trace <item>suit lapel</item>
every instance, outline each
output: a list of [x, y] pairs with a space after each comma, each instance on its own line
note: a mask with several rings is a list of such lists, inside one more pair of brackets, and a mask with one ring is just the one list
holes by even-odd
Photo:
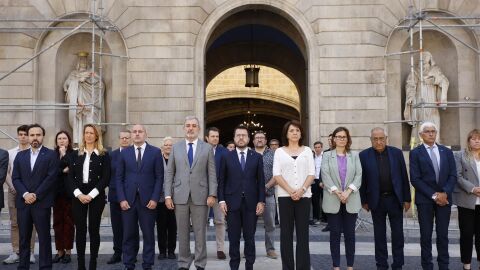
[[182, 143], [181, 150], [182, 148], [181, 155], [182, 155], [185, 162], [187, 168], [190, 168], [190, 165], [188, 159], [188, 144], [186, 144], [186, 140], [184, 140], [180, 143]]
[[149, 146], [149, 144], [146, 144], [146, 145], [141, 161], [142, 161], [140, 166], [139, 170], [140, 172], [143, 168], [145, 162], [150, 155]]
[[421, 145], [419, 146], [420, 148], [420, 152], [424, 157], [427, 161], [427, 162], [433, 171], [434, 169], [433, 164], [431, 160], [430, 156], [425, 147], [425, 145]]
[[[195, 153], [194, 156], [192, 164], [191, 168], [192, 167], [193, 169], [198, 160], [198, 156], [199, 156], [204, 147], [203, 142], [199, 140], [198, 139], [196, 148], [194, 152]], [[188, 162], [188, 156], [187, 158], [187, 164]]]
[[[476, 176], [477, 180], [479, 178], [479, 174], [480, 172], [477, 171], [477, 167], [476, 165], [475, 158], [472, 157], [469, 162], [468, 159], [465, 159], [470, 165], [473, 171]], [[463, 154], [462, 157], [464, 156]]]
[[[375, 176], [371, 178], [373, 179], [368, 179], [377, 181], [378, 184], [380, 181], [379, 177], [377, 159], [375, 153], [376, 150], [372, 148], [371, 149], [369, 152], [369, 161], [371, 162], [370, 166], [372, 166], [373, 170], [371, 170], [374, 175]], [[392, 158], [389, 157], [391, 163]], [[390, 151], [389, 154], [390, 156]]]
[[351, 152], [347, 152], [346, 156], [347, 158], [347, 164], [346, 164], [347, 169], [345, 183], [345, 188], [349, 186], [350, 185], [350, 181], [353, 181], [353, 178], [354, 170], [352, 156]]
[[44, 155], [45, 153], [43, 145], [39, 152], [33, 168], [31, 171], [31, 174], [35, 176], [36, 170], [38, 170], [39, 165], [37, 165], [41, 162]]
[[340, 175], [339, 174], [337, 158], [336, 151], [334, 148], [333, 150], [329, 151], [331, 152], [330, 157], [330, 161], [331, 167], [334, 171], [334, 175], [335, 175], [338, 186], [341, 187]]

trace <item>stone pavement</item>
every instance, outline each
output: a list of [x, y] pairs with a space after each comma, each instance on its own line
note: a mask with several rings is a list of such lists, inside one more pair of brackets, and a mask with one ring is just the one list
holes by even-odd
[[[368, 214], [362, 213], [365, 222], [358, 228], [356, 236], [356, 246], [355, 269], [375, 269], [373, 231]], [[324, 225], [310, 226], [310, 248], [312, 269], [331, 269], [331, 261], [329, 247], [328, 233], [320, 232]], [[405, 218], [405, 236], [406, 240], [405, 249], [405, 265], [404, 269], [420, 269], [420, 251], [418, 225], [414, 219], [410, 218]], [[123, 269], [122, 264], [111, 265], [107, 265], [106, 262], [112, 254], [112, 238], [111, 229], [108, 224], [108, 219], [105, 217], [102, 223], [101, 234], [102, 240], [98, 265], [101, 270], [118, 270]], [[257, 258], [253, 269], [266, 270], [272, 270], [281, 269], [281, 262], [280, 257], [275, 260], [267, 258], [264, 248], [264, 230], [263, 225], [260, 220], [257, 229], [256, 246]], [[215, 229], [208, 226], [207, 239], [208, 261], [206, 269], [221, 270], [229, 269], [228, 264], [228, 260], [222, 261], [216, 259]], [[453, 218], [454, 214], [452, 214], [450, 237], [450, 243], [451, 269], [461, 269], [456, 218]], [[8, 222], [8, 218], [5, 218], [6, 213], [2, 213], [0, 228], [0, 260], [3, 260], [11, 251]], [[176, 260], [166, 260], [160, 261], [156, 259], [154, 269], [160, 269], [164, 270], [177, 269]], [[54, 269], [63, 270], [76, 269], [76, 258], [74, 254], [72, 263], [67, 265], [59, 264], [54, 265]], [[0, 265], [0, 269], [5, 270], [16, 269], [16, 265]], [[138, 258], [137, 269], [141, 269], [141, 249]], [[278, 255], [280, 255], [279, 241], [276, 245]], [[342, 267], [346, 267], [344, 257], [342, 257]], [[478, 265], [474, 263], [471, 269], [478, 269]], [[38, 261], [38, 242], [35, 252]], [[279, 228], [276, 232], [277, 242], [279, 239]], [[38, 269], [38, 264], [32, 265], [32, 269]], [[225, 244], [226, 251], [228, 251], [228, 240]], [[433, 245], [434, 257], [437, 251]], [[195, 250], [191, 241], [192, 251]], [[343, 254], [344, 249], [343, 244], [341, 249]], [[242, 264], [240, 269], [244, 269]], [[193, 265], [190, 269], [195, 269]], [[54, 250], [54, 242], [52, 246]]]

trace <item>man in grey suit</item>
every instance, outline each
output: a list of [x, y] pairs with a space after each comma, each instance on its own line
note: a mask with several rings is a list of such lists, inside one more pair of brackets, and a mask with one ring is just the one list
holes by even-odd
[[[199, 120], [193, 116], [186, 116], [184, 124], [185, 140], [182, 140], [174, 145], [170, 155], [164, 187], [165, 195], [165, 203], [168, 209], [175, 209], [177, 224], [179, 247], [178, 265], [180, 270], [184, 270], [189, 269], [194, 259], [197, 270], [204, 270], [207, 262], [206, 241], [206, 230], [208, 207], [212, 207], [216, 201], [217, 191], [217, 182], [214, 155], [212, 146], [198, 139], [200, 131]], [[192, 256], [190, 249], [190, 234], [189, 230], [190, 220], [192, 221], [195, 239], [195, 256]]]

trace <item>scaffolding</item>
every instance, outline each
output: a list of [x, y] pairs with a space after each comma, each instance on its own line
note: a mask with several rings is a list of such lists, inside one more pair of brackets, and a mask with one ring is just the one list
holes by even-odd
[[[90, 30], [91, 34], [91, 70], [90, 75], [93, 83], [95, 80], [96, 70], [98, 70], [99, 85], [104, 88], [103, 81], [103, 56], [112, 57], [117, 57], [121, 59], [128, 60], [129, 57], [125, 55], [119, 55], [103, 52], [104, 33], [108, 32], [119, 32], [119, 29], [105, 17], [104, 12], [103, 0], [92, 0], [90, 4], [90, 10], [88, 19], [56, 18], [52, 19], [41, 19], [31, 18], [27, 19], [7, 18], [0, 19], [0, 22], [11, 23], [21, 22], [38, 23], [48, 23], [48, 26], [16, 27], [0, 27], [0, 33], [48, 32], [62, 30], [68, 30], [68, 32], [12, 69], [0, 77], [0, 82], [53, 47], [76, 33], [80, 30]], [[35, 103], [31, 104], [21, 103], [9, 103], [7, 104], [0, 104], [0, 111], [29, 111], [52, 110], [77, 110], [77, 105], [65, 103]], [[92, 114], [97, 110], [103, 111], [102, 104], [103, 104], [101, 90], [98, 94], [92, 82], [92, 94], [93, 102], [82, 105], [86, 108], [90, 109]], [[128, 125], [128, 123], [119, 123], [99, 122], [93, 124], [102, 125]], [[96, 31], [103, 32], [99, 36], [99, 48], [96, 52]], [[56, 26], [60, 23], [78, 23], [78, 26]], [[13, 137], [0, 129], [1, 133], [16, 141]], [[95, 103], [98, 99], [99, 108], [96, 108]], [[97, 57], [98, 59], [98, 67], [97, 64]]]
[[[407, 16], [398, 24], [393, 28], [392, 35], [397, 31], [404, 30], [408, 31], [409, 50], [391, 53], [387, 53], [383, 56], [388, 57], [410, 54], [410, 73], [414, 75], [415, 67], [414, 55], [418, 53], [420, 58], [418, 62], [419, 68], [420, 86], [422, 91], [425, 84], [425, 79], [423, 75], [423, 56], [424, 50], [423, 31], [426, 29], [435, 29], [457, 41], [466, 47], [472, 50], [479, 56], [480, 50], [470, 45], [453, 34], [448, 31], [448, 28], [475, 28], [480, 27], [480, 23], [466, 23], [457, 25], [449, 24], [439, 24], [434, 21], [462, 20], [479, 20], [480, 16], [431, 16], [429, 12], [422, 9], [422, 0], [417, 0], [417, 10], [415, 10], [414, 4], [414, 0], [410, 0]], [[480, 101], [471, 101], [469, 97], [465, 97], [465, 100], [442, 102], [444, 103], [427, 103], [423, 99], [412, 104], [412, 109], [420, 112], [421, 115], [425, 116], [425, 108], [480, 108]], [[402, 123], [408, 122], [413, 123], [413, 129], [422, 122], [416, 117], [420, 114], [414, 113], [415, 119], [409, 120], [392, 120], [384, 121], [385, 124]], [[418, 30], [418, 49], [414, 49], [414, 31]], [[410, 146], [413, 147], [417, 144], [413, 136], [410, 141]], [[425, 117], [420, 118], [424, 119]]]

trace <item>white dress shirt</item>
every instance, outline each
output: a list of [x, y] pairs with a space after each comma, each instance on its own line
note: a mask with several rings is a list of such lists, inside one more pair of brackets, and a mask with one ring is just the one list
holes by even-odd
[[12, 182], [13, 164], [17, 154], [21, 151], [22, 151], [19, 146], [16, 146], [16, 147], [9, 150], [8, 149], [9, 157], [9, 162], [8, 166], [7, 173], [6, 181], [5, 181], [7, 185], [10, 189], [14, 190], [14, 187]]
[[241, 152], [245, 153], [244, 154], [245, 163], [246, 165], [247, 155], [248, 149], [247, 147], [242, 150], [237, 147], [236, 148], [237, 154], [240, 165], [241, 163], [241, 155], [242, 157]]
[[142, 148], [141, 149], [141, 158], [143, 159], [144, 154], [146, 147], [146, 142], [144, 142], [141, 146], [133, 145], [135, 150], [134, 153], [135, 151], [135, 160], [139, 159], [138, 158], [138, 147]]
[[195, 140], [191, 142], [187, 140], [185, 140], [186, 144], [186, 149], [188, 155], [189, 146], [189, 143], [193, 143], [192, 147], [193, 149], [193, 160], [195, 157], [196, 149], [198, 142], [198, 138], [196, 139]]
[[[85, 158], [83, 165], [83, 172], [82, 183], [87, 184], [89, 180], [89, 173], [90, 169], [89, 169], [91, 154], [93, 153], [90, 153], [85, 149], [84, 148]], [[93, 199], [94, 198], [99, 194], [99, 192], [97, 188], [95, 188], [90, 191], [88, 195]], [[83, 193], [78, 188], [74, 190], [74, 196], [77, 197]], [[99, 155], [99, 152], [96, 148], [92, 151], [97, 155]]]
[[[273, 171], [273, 176], [282, 176], [290, 187], [296, 190], [302, 188], [308, 176], [315, 176], [315, 166], [313, 158], [312, 151], [308, 146], [304, 146], [304, 150], [300, 153], [296, 159], [293, 159], [283, 148], [278, 148], [275, 152], [274, 156]], [[278, 197], [290, 197], [290, 194], [282, 188], [283, 187], [278, 186]], [[310, 185], [305, 192], [302, 197], [311, 198], [311, 190]]]
[[[439, 171], [440, 169], [440, 157], [439, 150], [437, 144], [435, 144], [431, 147], [433, 147], [433, 154], [435, 154], [438, 165]], [[430, 146], [426, 144], [423, 144], [426, 149], [426, 150], [429, 155], [431, 154], [430, 151]]]

